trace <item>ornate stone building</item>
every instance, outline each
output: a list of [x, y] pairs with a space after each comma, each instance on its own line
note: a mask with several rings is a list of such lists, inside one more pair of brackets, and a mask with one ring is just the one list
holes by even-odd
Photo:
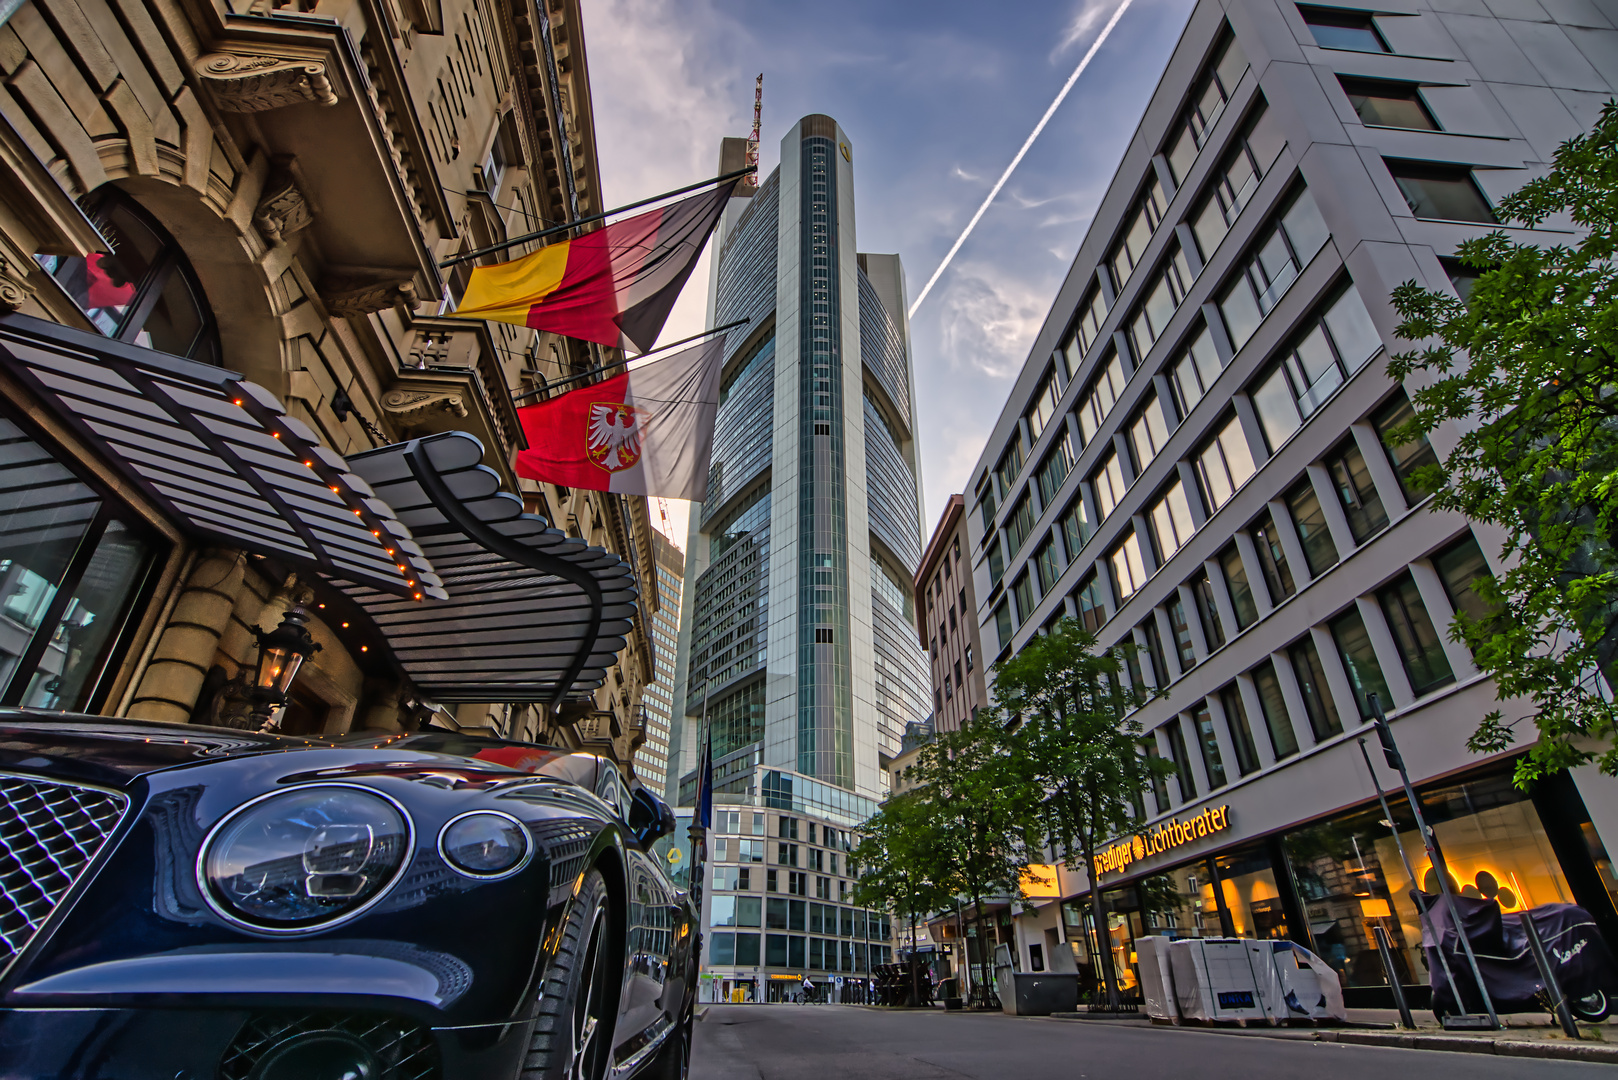
[[617, 351], [512, 326], [448, 318], [476, 261], [440, 268], [446, 259], [603, 210], [578, 0], [252, 0], [30, 0], [0, 4], [0, 616], [0, 702], [180, 722], [243, 722], [242, 678], [257, 658], [253, 625], [271, 629], [291, 605], [306, 606], [319, 650], [303, 667], [280, 725], [294, 734], [435, 726], [609, 750], [625, 767], [642, 738], [640, 692], [656, 675], [646, 622], [659, 603], [646, 501], [519, 480], [511, 465], [523, 441], [513, 397], [618, 358]]

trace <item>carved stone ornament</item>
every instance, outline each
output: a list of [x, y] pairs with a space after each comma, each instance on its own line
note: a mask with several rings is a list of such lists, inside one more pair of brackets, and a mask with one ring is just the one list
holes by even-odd
[[319, 60], [213, 53], [199, 57], [194, 66], [197, 76], [210, 90], [218, 107], [223, 111], [243, 113], [260, 112], [295, 104], [310, 103], [328, 106], [337, 104], [338, 100], [326, 72], [326, 65]]
[[361, 317], [402, 304], [410, 308], [417, 302], [414, 282], [407, 278], [371, 282], [354, 282], [334, 281], [322, 288], [321, 296], [332, 316], [347, 318]]
[[0, 255], [0, 310], [9, 311], [17, 311], [25, 304], [31, 293], [31, 289], [18, 278], [13, 276], [13, 268], [7, 259]]
[[313, 212], [290, 172], [277, 172], [264, 187], [262, 196], [254, 212], [253, 222], [270, 242], [277, 243], [313, 223]]
[[390, 413], [401, 418], [439, 409], [458, 417], [466, 417], [469, 412], [460, 394], [446, 391], [395, 389], [385, 393], [381, 399], [383, 407]]

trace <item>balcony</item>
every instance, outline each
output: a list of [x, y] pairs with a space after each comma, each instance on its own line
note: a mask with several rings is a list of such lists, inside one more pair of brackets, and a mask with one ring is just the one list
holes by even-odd
[[408, 321], [414, 336], [394, 381], [381, 395], [383, 413], [401, 441], [453, 430], [471, 433], [484, 444], [484, 464], [498, 472], [513, 491], [519, 488], [510, 465], [515, 450], [525, 446], [497, 348], [487, 323], [436, 317], [413, 317]]

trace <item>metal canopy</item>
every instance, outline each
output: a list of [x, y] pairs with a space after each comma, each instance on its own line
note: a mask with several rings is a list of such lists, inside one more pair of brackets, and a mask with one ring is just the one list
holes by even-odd
[[447, 432], [349, 457], [348, 464], [398, 514], [443, 580], [448, 601], [420, 605], [340, 580], [333, 583], [365, 609], [387, 640], [397, 660], [425, 696], [440, 703], [527, 702], [557, 704], [570, 689], [590, 690], [600, 686], [631, 628], [638, 592], [631, 567], [617, 556], [551, 528], [543, 518], [526, 513], [518, 496], [501, 490], [499, 475], [481, 464], [485, 452], [477, 438], [462, 432]]
[[235, 373], [26, 316], [0, 315], [0, 366], [19, 379], [183, 529], [199, 537], [270, 556], [362, 584], [410, 605], [447, 596], [431, 563], [386, 502], [309, 428], [288, 415], [272, 393]]

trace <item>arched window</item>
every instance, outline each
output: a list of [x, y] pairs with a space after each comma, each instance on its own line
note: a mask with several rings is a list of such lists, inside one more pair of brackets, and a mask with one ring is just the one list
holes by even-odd
[[87, 314], [94, 325], [110, 338], [211, 364], [221, 363], [216, 326], [192, 267], [175, 241], [147, 212], [120, 190], [109, 187], [95, 192], [85, 200], [85, 209], [114, 249], [111, 254], [92, 253], [88, 256], [35, 256], [40, 263]]

